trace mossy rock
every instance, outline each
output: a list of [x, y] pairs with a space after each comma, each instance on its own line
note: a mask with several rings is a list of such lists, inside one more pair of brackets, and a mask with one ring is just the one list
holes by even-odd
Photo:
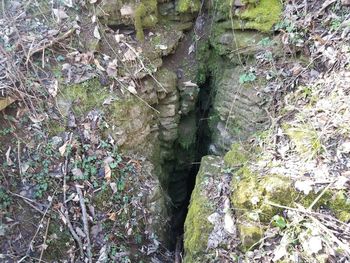
[[143, 41], [144, 39], [144, 34], [143, 29], [148, 28], [154, 27], [157, 24], [158, 20], [157, 0], [141, 0], [141, 1], [136, 8], [135, 13], [135, 22], [136, 36], [139, 41]]
[[337, 193], [333, 194], [329, 194], [330, 196], [329, 206], [331, 210], [335, 213], [336, 217], [341, 221], [345, 222], [349, 222], [350, 220], [350, 198], [345, 191], [338, 191]]
[[274, 215], [278, 214], [282, 210], [274, 206], [267, 204], [270, 202], [282, 205], [288, 206], [292, 205], [297, 198], [298, 194], [294, 188], [291, 180], [285, 176], [277, 175], [266, 175], [261, 178], [256, 174], [254, 174], [248, 167], [242, 167], [237, 173], [235, 178], [232, 182], [232, 194], [231, 198], [233, 206], [243, 211], [247, 210], [252, 210], [258, 213], [260, 222], [265, 223], [269, 223]]
[[261, 0], [256, 4], [248, 4], [248, 8], [239, 14], [239, 18], [243, 20], [243, 27], [246, 29], [254, 29], [263, 32], [267, 32], [271, 30], [274, 24], [276, 24], [280, 19], [281, 14], [282, 10], [282, 5], [280, 0]]
[[194, 13], [199, 11], [201, 6], [201, 1], [199, 0], [178, 0], [177, 5], [177, 10], [181, 13], [185, 13], [189, 12], [190, 13]]
[[238, 223], [237, 229], [238, 229], [242, 250], [244, 251], [248, 250], [262, 238], [263, 234], [263, 230], [261, 226], [256, 223], [252, 223], [248, 221], [247, 221], [243, 223]]
[[206, 156], [202, 158], [200, 168], [196, 178], [196, 182], [194, 190], [192, 194], [188, 212], [185, 223], [184, 246], [186, 255], [184, 262], [188, 263], [203, 262], [202, 260], [207, 253], [206, 252], [207, 244], [209, 235], [214, 227], [208, 220], [208, 216], [215, 212], [215, 207], [208, 197], [206, 193], [207, 180], [211, 177], [215, 176], [220, 173], [220, 165], [217, 164], [221, 161], [221, 157]]
[[232, 10], [234, 5], [235, 0], [219, 0], [214, 6], [214, 10], [213, 10], [217, 17], [217, 20], [223, 20], [223, 18], [226, 18], [233, 27], [231, 25], [231, 29], [249, 29], [257, 30], [261, 32], [268, 32], [272, 30], [273, 25], [277, 23], [280, 19], [282, 11], [282, 5], [281, 1], [277, 0], [262, 0], [258, 1], [254, 0], [244, 0], [240, 1], [246, 6], [236, 14], [230, 13], [230, 10]]
[[317, 154], [321, 153], [323, 149], [319, 134], [314, 128], [309, 126], [305, 124], [295, 124], [297, 125], [284, 124], [283, 127], [284, 131], [289, 137], [294, 144], [298, 153], [304, 158], [314, 158]]
[[102, 107], [103, 102], [109, 95], [108, 89], [102, 86], [98, 80], [95, 78], [78, 84], [68, 85], [61, 85], [60, 89], [60, 93], [57, 99], [57, 105], [60, 111], [63, 116], [67, 116], [70, 110], [71, 110], [80, 117], [85, 113], [97, 107]]
[[240, 143], [234, 143], [233, 145], [232, 143], [231, 150], [228, 152], [227, 152], [224, 158], [225, 164], [226, 165], [230, 167], [234, 167], [238, 166], [243, 165], [248, 161], [249, 157], [249, 152], [245, 150], [242, 144]]

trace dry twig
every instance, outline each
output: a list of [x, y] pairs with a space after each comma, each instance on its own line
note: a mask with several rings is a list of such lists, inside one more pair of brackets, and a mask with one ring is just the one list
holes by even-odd
[[87, 251], [89, 262], [90, 263], [92, 263], [92, 258], [91, 245], [89, 231], [89, 226], [86, 208], [85, 204], [84, 197], [80, 188], [77, 184], [76, 186], [76, 190], [78, 194], [79, 199], [82, 212], [83, 221], [85, 236], [86, 234], [87, 247]]

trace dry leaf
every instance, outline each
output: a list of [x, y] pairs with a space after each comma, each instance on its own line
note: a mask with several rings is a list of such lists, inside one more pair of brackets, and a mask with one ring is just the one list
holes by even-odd
[[111, 213], [110, 213], [108, 218], [112, 221], [116, 221], [116, 219], [117, 217], [115, 212]]
[[94, 62], [97, 68], [102, 71], [106, 71], [105, 70], [101, 65], [97, 59], [94, 59]]
[[59, 23], [63, 20], [69, 17], [63, 9], [52, 9], [57, 21], [57, 23]]
[[125, 6], [124, 4], [120, 10], [121, 15], [124, 16], [134, 16], [134, 14], [135, 8], [131, 5], [125, 4]]
[[109, 164], [105, 163], [104, 167], [105, 177], [108, 183], [109, 181], [110, 183], [111, 177], [111, 170]]
[[187, 87], [198, 87], [198, 85], [197, 84], [190, 81], [187, 81], [182, 83]]
[[6, 159], [7, 165], [12, 166], [14, 164], [10, 157], [11, 150], [11, 146], [10, 145], [5, 155], [6, 157]]
[[101, 39], [101, 35], [100, 35], [98, 26], [95, 26], [93, 34], [96, 39], [100, 40]]
[[130, 85], [128, 87], [128, 91], [133, 94], [136, 95], [137, 93], [137, 92], [134, 86]]
[[76, 230], [75, 228], [77, 234], [82, 237], [85, 238], [86, 235], [85, 234], [82, 230], [81, 228], [77, 227], [76, 226]]
[[5, 97], [7, 98], [0, 98], [0, 111], [4, 109], [15, 101], [16, 100], [10, 97]]
[[111, 181], [110, 186], [113, 192], [114, 193], [118, 192], [117, 184], [113, 182], [112, 183]]
[[124, 38], [124, 34], [117, 34], [114, 36], [117, 43], [120, 43], [123, 38]]
[[295, 183], [295, 187], [298, 191], [302, 192], [306, 195], [307, 195], [313, 190], [312, 185], [314, 184], [310, 181], [296, 181]]
[[195, 51], [195, 47], [194, 43], [189, 47], [188, 54], [189, 55]]
[[135, 52], [134, 52], [130, 49], [124, 53], [124, 61], [135, 61], [137, 56], [136, 56]]
[[168, 47], [166, 45], [158, 44], [160, 45], [156, 45], [156, 47], [162, 50], [167, 50]]
[[66, 150], [67, 144], [68, 146], [68, 141], [66, 141], [59, 149], [59, 151], [62, 157], [63, 156], [64, 156]]
[[30, 115], [28, 116], [30, 120], [34, 123], [39, 123], [45, 120], [46, 116], [45, 114], [37, 114], [35, 115]]
[[48, 88], [49, 95], [50, 94], [52, 97], [56, 97], [57, 96], [58, 88], [58, 80], [54, 80]]

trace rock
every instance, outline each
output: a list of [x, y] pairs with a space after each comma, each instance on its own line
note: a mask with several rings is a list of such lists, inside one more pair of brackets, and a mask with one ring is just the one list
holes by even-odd
[[[192, 194], [188, 212], [185, 223], [184, 245], [185, 251], [185, 262], [204, 262], [203, 260], [204, 256], [215, 255], [216, 248], [207, 251], [208, 241], [211, 247], [217, 247], [217, 240], [216, 235], [211, 233], [214, 229], [214, 225], [209, 220], [219, 206], [218, 199], [211, 198], [216, 195], [218, 190], [213, 190], [212, 186], [216, 186], [223, 180], [224, 174], [221, 173], [221, 169], [222, 161], [220, 157], [206, 156], [201, 159], [201, 165], [196, 178], [196, 182], [194, 190]], [[219, 218], [215, 220], [224, 220]], [[218, 214], [222, 214], [221, 210]], [[223, 226], [223, 224], [219, 224], [219, 226]]]
[[242, 242], [242, 246], [243, 250], [247, 250], [256, 243], [262, 238], [263, 232], [260, 226], [256, 224], [252, 224], [246, 222], [242, 224], [238, 224], [239, 237], [241, 242]]
[[[244, 69], [240, 66], [235, 67], [223, 68], [217, 72], [214, 79], [213, 87], [217, 92], [213, 102], [213, 109], [210, 114], [211, 121], [210, 126], [212, 133], [212, 142], [215, 149], [222, 153], [229, 149], [232, 143], [236, 141], [244, 140], [257, 131], [265, 128], [269, 121], [264, 108], [269, 106], [268, 97], [258, 96], [258, 92], [265, 88], [263, 79], [257, 80], [250, 84], [245, 84], [243, 89], [239, 81], [240, 76], [244, 73]], [[225, 67], [223, 64], [221, 67]]]

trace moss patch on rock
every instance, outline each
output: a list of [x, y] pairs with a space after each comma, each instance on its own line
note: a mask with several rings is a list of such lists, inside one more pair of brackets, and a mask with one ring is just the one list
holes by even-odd
[[244, 28], [249, 29], [254, 29], [263, 32], [267, 32], [271, 30], [273, 25], [279, 21], [281, 15], [282, 9], [282, 5], [280, 0], [260, 0], [258, 4], [248, 4], [248, 8], [238, 15], [239, 17], [244, 20]]
[[137, 7], [135, 11], [135, 22], [136, 36], [139, 41], [143, 41], [144, 38], [144, 34], [143, 29], [145, 28], [149, 28], [153, 27], [157, 24], [158, 20], [157, 5], [157, 0], [142, 0]]
[[211, 156], [204, 156], [202, 159], [200, 168], [196, 178], [196, 183], [195, 188], [192, 194], [188, 213], [186, 218], [185, 227], [184, 245], [186, 253], [185, 262], [188, 263], [201, 262], [200, 260], [206, 252], [208, 237], [214, 226], [208, 221], [208, 217], [216, 210], [206, 193], [207, 180], [210, 177], [220, 173], [220, 166], [216, 165], [220, 158]]
[[198, 12], [200, 8], [201, 4], [201, 1], [199, 0], [179, 0], [177, 4], [177, 10], [181, 13], [192, 12], [190, 13]]
[[234, 143], [233, 145], [232, 143], [231, 150], [228, 152], [227, 152], [224, 158], [225, 164], [230, 167], [233, 167], [245, 164], [248, 160], [249, 156], [249, 152], [247, 152], [244, 148], [242, 144], [238, 143]]

